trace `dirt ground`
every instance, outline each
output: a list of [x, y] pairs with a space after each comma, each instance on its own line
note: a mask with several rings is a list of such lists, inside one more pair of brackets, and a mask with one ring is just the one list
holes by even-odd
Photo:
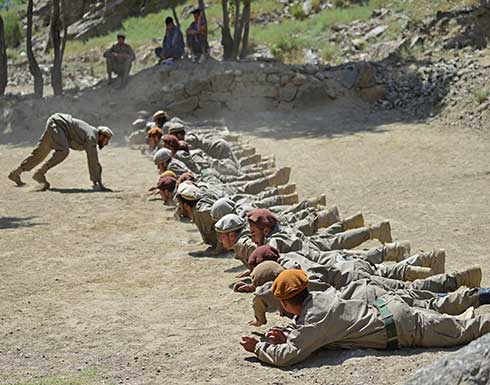
[[[264, 366], [239, 346], [240, 336], [255, 331], [246, 324], [252, 318], [251, 295], [234, 293], [228, 288], [241, 265], [231, 258], [210, 258], [194, 253], [204, 249], [194, 225], [175, 222], [170, 211], [158, 201], [147, 201], [143, 192], [155, 181], [156, 173], [150, 161], [135, 151], [122, 147], [105, 148], [101, 154], [105, 183], [114, 189], [114, 193], [91, 193], [84, 153], [72, 153], [66, 161], [48, 175], [54, 189], [48, 192], [33, 192], [32, 183], [22, 188], [14, 188], [4, 176], [31, 150], [28, 145], [2, 145], [0, 149], [1, 178], [0, 187], [0, 383], [5, 384], [383, 384], [402, 383], [417, 369], [446, 354], [448, 350], [407, 349], [394, 352], [367, 350], [319, 352], [301, 364], [283, 369]], [[456, 130], [425, 123], [397, 123], [395, 119], [369, 115], [361, 109], [349, 117], [318, 112], [308, 117], [289, 115], [279, 116], [257, 115], [254, 123], [237, 118], [229, 121], [230, 128], [244, 132], [261, 153], [275, 153], [278, 165], [290, 165], [293, 169], [292, 178], [304, 198], [324, 192], [330, 204], [337, 204], [343, 216], [362, 211], [370, 223], [385, 218], [391, 220], [395, 238], [412, 240], [412, 250], [445, 247], [448, 254], [447, 269], [451, 270], [472, 264], [482, 264], [484, 271], [484, 286], [490, 286], [488, 247], [490, 236], [490, 134], [465, 130]], [[270, 315], [268, 326], [286, 323], [277, 316]]]

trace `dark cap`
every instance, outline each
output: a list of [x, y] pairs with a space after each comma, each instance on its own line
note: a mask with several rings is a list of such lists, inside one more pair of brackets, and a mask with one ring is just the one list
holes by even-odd
[[126, 36], [124, 32], [118, 32], [117, 34], [117, 38], [126, 38]]
[[192, 14], [201, 13], [201, 9], [200, 8], [196, 8], [191, 11]]
[[173, 18], [171, 17], [167, 17], [165, 20], [165, 24], [167, 25], [169, 24], [173, 24], [174, 22]]

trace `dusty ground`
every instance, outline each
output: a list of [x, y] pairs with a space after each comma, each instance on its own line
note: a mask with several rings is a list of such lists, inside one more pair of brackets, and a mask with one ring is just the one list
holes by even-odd
[[[141, 195], [155, 180], [154, 166], [138, 153], [125, 148], [112, 147], [101, 152], [106, 184], [117, 191], [112, 193], [90, 193], [84, 154], [74, 154], [49, 176], [55, 191], [32, 192], [31, 187], [15, 188], [3, 177], [30, 151], [27, 146], [0, 146], [0, 334], [0, 384], [197, 384], [400, 384], [416, 369], [442, 356], [446, 351], [405, 350], [389, 353], [366, 350], [318, 353], [304, 363], [291, 368], [280, 369], [263, 366], [238, 346], [240, 335], [253, 331], [246, 324], [251, 318], [250, 295], [233, 293], [228, 287], [240, 265], [232, 259], [198, 257], [189, 253], [204, 249], [198, 234], [190, 224], [177, 223], [159, 201], [146, 201]], [[436, 125], [394, 123], [393, 119], [367, 118], [364, 110], [348, 115], [314, 114], [306, 120], [293, 116], [256, 116], [259, 123], [230, 123], [233, 127], [244, 130], [261, 152], [274, 152], [279, 164], [293, 166], [292, 178], [304, 196], [326, 192], [329, 202], [338, 204], [343, 214], [347, 215], [361, 209], [371, 222], [385, 217], [391, 220], [395, 238], [412, 240], [414, 248], [446, 247], [448, 254], [448, 268], [452, 269], [476, 263], [484, 267], [484, 284], [490, 286], [488, 247], [490, 236], [490, 144], [488, 135], [469, 131], [453, 131]], [[285, 322], [271, 315], [270, 325]]]

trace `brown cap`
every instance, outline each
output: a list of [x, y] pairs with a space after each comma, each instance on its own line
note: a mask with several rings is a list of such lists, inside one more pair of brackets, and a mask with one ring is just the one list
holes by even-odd
[[261, 264], [265, 261], [277, 261], [280, 255], [277, 249], [268, 245], [264, 245], [256, 248], [248, 258], [248, 264], [251, 266], [257, 266]]
[[156, 136], [161, 138], [163, 135], [163, 130], [160, 128], [156, 126], [154, 126], [147, 132], [147, 136], [149, 137]]
[[284, 268], [276, 262], [272, 261], [265, 261], [255, 268], [251, 273], [252, 281], [255, 287], [259, 287], [267, 282], [274, 281], [281, 272], [284, 271]]
[[266, 209], [255, 209], [247, 213], [247, 217], [248, 221], [261, 229], [274, 227], [277, 223], [277, 220], [273, 213]]
[[167, 135], [169, 134], [162, 136], [162, 141], [163, 143], [174, 151], [174, 153], [180, 150], [180, 144], [178, 139], [173, 135]]
[[174, 192], [176, 185], [176, 178], [175, 178], [171, 176], [167, 176], [160, 178], [160, 179], [157, 186], [159, 190], [164, 191], [169, 191], [172, 193]]
[[290, 269], [282, 272], [278, 275], [273, 284], [272, 289], [274, 296], [281, 300], [286, 300], [294, 297], [300, 293], [307, 288], [308, 282], [308, 277], [305, 271], [297, 269]]

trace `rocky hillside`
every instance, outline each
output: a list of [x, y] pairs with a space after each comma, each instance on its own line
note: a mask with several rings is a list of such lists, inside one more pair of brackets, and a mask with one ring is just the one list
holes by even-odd
[[[487, 43], [490, 31], [487, 27], [490, 20], [490, 10], [475, 0], [351, 0], [264, 0], [253, 4], [250, 61], [282, 61], [289, 63], [307, 65], [311, 73], [320, 74], [326, 69], [339, 65], [358, 67], [358, 63], [366, 63], [371, 72], [362, 88], [368, 90], [364, 98], [373, 101], [373, 108], [380, 110], [399, 110], [405, 115], [420, 118], [432, 116], [447, 120], [449, 125], [461, 125], [482, 128], [487, 120], [490, 91], [488, 84], [490, 61]], [[156, 65], [151, 51], [159, 42], [163, 33], [162, 19], [170, 13], [167, 2], [157, 1], [94, 0], [72, 1], [69, 34], [73, 41], [68, 44], [64, 69], [66, 88], [73, 90], [104, 86], [105, 68], [101, 53], [113, 40], [112, 30], [124, 28], [139, 57], [132, 73]], [[36, 26], [37, 34], [34, 45], [48, 86], [50, 70], [51, 54], [46, 51], [46, 29], [49, 18], [50, 4], [49, 0], [37, 0], [36, 5]], [[9, 91], [16, 93], [31, 93], [32, 81], [22, 46], [10, 50], [10, 75]], [[208, 0], [207, 5], [212, 55], [220, 60], [220, 33], [218, 25], [221, 19], [220, 1]], [[177, 10], [182, 24], [186, 25], [190, 21], [189, 10], [195, 2], [182, 1]]]

